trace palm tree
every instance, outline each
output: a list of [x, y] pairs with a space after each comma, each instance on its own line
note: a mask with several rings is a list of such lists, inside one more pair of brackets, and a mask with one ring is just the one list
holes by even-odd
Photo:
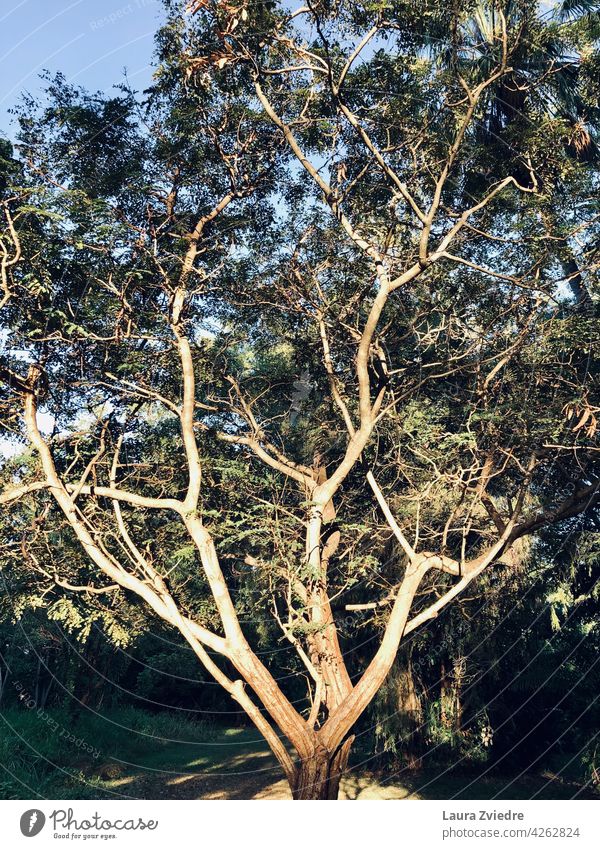
[[[595, 132], [600, 124], [600, 109], [587, 95], [584, 62], [591, 57], [600, 34], [600, 2], [596, 0], [566, 0], [544, 11], [539, 4], [524, 0], [481, 0], [445, 42], [430, 40], [427, 46], [442, 66], [452, 67], [465, 76], [487, 78], [500, 59], [503, 29], [509, 33], [511, 49], [509, 62], [512, 70], [487, 89], [481, 103], [481, 110], [477, 127], [478, 139], [506, 165], [508, 150], [512, 155], [507, 158], [515, 176], [522, 182], [531, 179], [523, 161], [526, 151], [514, 150], [511, 130], [518, 121], [526, 121], [534, 113], [564, 126], [563, 146], [566, 156], [578, 163], [597, 163], [600, 158]], [[590, 307], [592, 300], [575, 254], [552, 206], [540, 206], [540, 217], [554, 255], [561, 264], [577, 307]], [[561, 190], [560, 177], [553, 177], [552, 195]], [[472, 176], [467, 190], [475, 189]]]

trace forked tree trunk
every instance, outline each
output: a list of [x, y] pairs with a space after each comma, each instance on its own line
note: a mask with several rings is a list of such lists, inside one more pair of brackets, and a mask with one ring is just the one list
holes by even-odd
[[294, 800], [336, 800], [339, 794], [340, 782], [347, 768], [349, 755], [354, 737], [346, 739], [332, 756], [324, 747], [316, 748], [311, 758], [301, 761], [298, 767], [295, 783], [292, 789], [292, 795]]

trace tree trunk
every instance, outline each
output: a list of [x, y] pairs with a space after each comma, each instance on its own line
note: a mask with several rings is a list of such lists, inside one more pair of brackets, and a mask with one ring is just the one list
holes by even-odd
[[571, 247], [566, 239], [557, 234], [559, 228], [554, 217], [547, 212], [541, 212], [541, 218], [546, 230], [546, 234], [549, 238], [554, 240], [556, 253], [563, 268], [567, 283], [572, 293], [576, 306], [580, 309], [588, 309], [594, 305], [588, 288], [584, 280], [578, 263]]
[[412, 770], [422, 768], [421, 731], [423, 724], [423, 709], [413, 674], [412, 665], [409, 658], [405, 668], [399, 667], [396, 672], [397, 704], [396, 709], [398, 713], [399, 725], [402, 730], [401, 736], [403, 743], [407, 768]]
[[445, 728], [452, 728], [453, 705], [452, 686], [446, 668], [444, 661], [442, 659], [440, 670], [440, 719], [441, 725]]
[[462, 727], [463, 707], [462, 694], [466, 670], [466, 658], [462, 657], [456, 660], [454, 664], [455, 705], [455, 712], [454, 716], [455, 724], [455, 730], [457, 734], [462, 734]]
[[324, 747], [316, 748], [311, 758], [302, 760], [299, 764], [294, 785], [292, 789], [293, 800], [337, 800], [339, 792], [340, 782], [347, 767], [350, 751], [354, 737], [350, 737], [345, 740], [332, 756]]

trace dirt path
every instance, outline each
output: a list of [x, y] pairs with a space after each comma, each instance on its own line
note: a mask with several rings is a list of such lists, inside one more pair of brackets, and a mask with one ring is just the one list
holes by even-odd
[[[229, 800], [234, 799], [281, 800], [292, 799], [286, 779], [279, 778], [279, 768], [270, 764], [271, 758], [265, 754], [261, 760], [258, 756], [250, 762], [240, 763], [241, 770], [228, 774], [186, 775], [168, 778], [146, 776], [136, 785], [143, 798], [202, 799], [218, 799]], [[343, 780], [339, 799], [393, 799], [422, 798], [417, 794], [413, 794], [409, 788], [393, 786], [386, 787], [367, 776], [359, 777], [350, 776]], [[248, 766], [254, 767], [249, 771]]]
[[[146, 799], [225, 799], [234, 800], [263, 799], [274, 800], [291, 798], [288, 786], [270, 752], [256, 746], [256, 742], [242, 742], [234, 748], [233, 744], [198, 747], [169, 745], [142, 764], [112, 763], [113, 774], [108, 778], [106, 764], [100, 771], [103, 788], [124, 797]], [[596, 793], [580, 786], [561, 781], [560, 777], [547, 774], [522, 776], [517, 780], [498, 775], [478, 777], [467, 774], [452, 774], [441, 769], [420, 773], [402, 773], [385, 779], [371, 774], [351, 772], [341, 782], [340, 800], [364, 800], [449, 799], [453, 798], [474, 799], [544, 799], [599, 798]]]

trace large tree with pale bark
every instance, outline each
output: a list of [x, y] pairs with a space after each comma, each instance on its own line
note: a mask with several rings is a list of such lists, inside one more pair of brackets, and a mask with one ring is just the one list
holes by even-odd
[[[157, 40], [158, 63], [153, 88], [141, 99], [125, 88], [113, 98], [80, 92], [58, 77], [48, 82], [48, 106], [24, 102], [17, 155], [3, 148], [2, 325], [0, 372], [4, 436], [24, 450], [3, 465], [3, 566], [31, 575], [30, 604], [56, 603], [68, 625], [81, 598], [95, 599], [116, 622], [127, 604], [142, 606], [181, 633], [200, 663], [251, 719], [277, 757], [296, 799], [335, 799], [352, 747], [354, 727], [383, 685], [405, 637], [463, 599], [466, 588], [492, 586], [478, 577], [522, 564], [539, 531], [552, 525], [565, 540], [598, 504], [597, 389], [600, 333], [595, 298], [599, 240], [594, 124], [597, 109], [595, 33], [589, 4], [550, 17], [532, 3], [315, 3], [301, 6], [199, 0], [186, 11], [173, 2]], [[366, 616], [376, 625], [365, 664], [355, 658]], [[564, 114], [566, 85], [577, 113]]]

